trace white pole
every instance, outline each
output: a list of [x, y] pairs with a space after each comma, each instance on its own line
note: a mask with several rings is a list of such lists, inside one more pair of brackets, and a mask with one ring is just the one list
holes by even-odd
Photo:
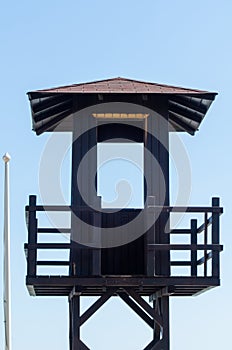
[[4, 312], [5, 334], [5, 350], [11, 350], [11, 309], [10, 290], [11, 292], [10, 283], [10, 214], [9, 191], [9, 162], [11, 158], [9, 154], [7, 153], [3, 156], [3, 160], [5, 164], [5, 178], [4, 201]]

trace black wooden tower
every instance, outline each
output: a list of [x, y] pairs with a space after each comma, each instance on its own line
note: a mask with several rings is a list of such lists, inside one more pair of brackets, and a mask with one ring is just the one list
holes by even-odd
[[[189, 296], [196, 295], [220, 284], [219, 267], [219, 254], [222, 249], [219, 240], [219, 217], [222, 212], [218, 198], [212, 198], [212, 206], [202, 207], [191, 207], [169, 206], [169, 132], [187, 132], [194, 135], [216, 95], [210, 92], [144, 82], [121, 78], [106, 80], [30, 92], [28, 94], [31, 105], [33, 128], [37, 135], [47, 132], [71, 132], [73, 140], [72, 145], [72, 164], [71, 201], [70, 205], [37, 205], [36, 196], [31, 195], [26, 210], [28, 230], [28, 242], [25, 246], [27, 261], [26, 284], [31, 295], [46, 296], [65, 296], [69, 297], [70, 319], [70, 350], [84, 350], [88, 348], [80, 338], [80, 328], [111, 296], [118, 296], [153, 329], [153, 339], [143, 350], [169, 350], [169, 296]], [[120, 207], [115, 208], [104, 206], [98, 192], [98, 145], [103, 144], [108, 145], [113, 144], [140, 144], [143, 152], [143, 204], [139, 207]], [[38, 212], [68, 212], [71, 216], [71, 227], [40, 227]], [[68, 260], [39, 259], [39, 252], [55, 250], [66, 250], [69, 256]], [[193, 214], [188, 227], [172, 227], [172, 216], [177, 213], [185, 215]], [[85, 313], [80, 314], [80, 299], [85, 296], [100, 296]], [[42, 275], [38, 272], [40, 266], [47, 267], [46, 272], [53, 266], [67, 266], [67, 275], [47, 273]], [[57, 243], [53, 238], [56, 233], [69, 235], [69, 241], [65, 243]], [[177, 258], [180, 251], [188, 252], [188, 259]], [[50, 236], [50, 240], [42, 243], [39, 238], [44, 234]], [[177, 269], [185, 268], [185, 274], [176, 273]], [[198, 224], [200, 214], [203, 222]], [[149, 303], [143, 298], [149, 296]]]

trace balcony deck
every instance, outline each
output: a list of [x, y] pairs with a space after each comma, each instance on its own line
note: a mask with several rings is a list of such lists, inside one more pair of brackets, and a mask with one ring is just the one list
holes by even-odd
[[[72, 292], [74, 285], [80, 295], [87, 296], [100, 296], [109, 288], [117, 287], [118, 291], [122, 291], [124, 288], [133, 287], [138, 294], [142, 296], [149, 296], [164, 288], [168, 288], [169, 292], [169, 295], [178, 296], [190, 296], [197, 295], [220, 285], [220, 281], [218, 278], [208, 277], [190, 277], [186, 276], [166, 277], [161, 276], [147, 277], [139, 276], [141, 277], [117, 276], [87, 277], [57, 276], [40, 276], [32, 277], [26, 276], [26, 282], [29, 293], [33, 296], [67, 296]], [[114, 295], [118, 295], [116, 291]]]

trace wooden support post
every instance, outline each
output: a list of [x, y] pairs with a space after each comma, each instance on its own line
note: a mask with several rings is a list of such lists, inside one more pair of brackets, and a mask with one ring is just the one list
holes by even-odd
[[27, 260], [28, 260], [27, 269], [27, 276], [34, 277], [36, 276], [36, 270], [37, 254], [37, 250], [34, 248], [30, 248], [30, 244], [36, 244], [37, 242], [37, 228], [36, 207], [36, 196], [34, 195], [30, 195], [29, 198], [29, 211], [28, 216], [29, 214], [28, 221], [28, 244], [29, 244]]
[[71, 334], [70, 341], [70, 350], [91, 350], [81, 341], [80, 336], [80, 328], [81, 324], [80, 309], [80, 296], [74, 293], [70, 298], [69, 300], [70, 316], [70, 336]]
[[169, 297], [167, 296], [163, 296], [161, 297], [157, 297], [153, 302], [154, 314], [159, 314], [161, 318], [162, 316], [163, 321], [163, 325], [162, 326], [158, 325], [155, 321], [154, 327], [153, 340], [148, 344], [144, 350], [169, 350], [170, 348], [169, 323]]
[[72, 340], [73, 336], [72, 331], [72, 310], [71, 299], [69, 296], [69, 350], [72, 350]]
[[160, 349], [165, 350], [169, 350], [170, 348], [170, 339], [169, 332], [170, 334], [169, 327], [169, 297], [165, 297], [167, 296], [163, 297], [162, 297], [160, 301], [161, 303], [161, 312], [163, 316], [163, 320], [162, 337], [162, 345]]
[[[219, 244], [219, 213], [213, 212], [212, 215], [212, 244]], [[212, 254], [212, 277], [220, 278], [219, 277], [220, 270], [219, 259], [219, 251], [214, 251], [213, 249]], [[214, 207], [218, 207], [220, 206], [220, 202], [219, 198], [212, 198], [212, 206]]]
[[[154, 339], [156, 342], [160, 340], [161, 336], [161, 329], [156, 322], [154, 325], [154, 331], [153, 335]], [[159, 298], [153, 300], [153, 308], [155, 313], [160, 314], [160, 303]]]
[[[197, 250], [192, 250], [191, 253], [191, 276], [197, 276]], [[197, 245], [197, 221], [196, 219], [192, 219], [191, 222], [191, 244], [193, 245]]]
[[[101, 245], [101, 212], [94, 212], [93, 215], [94, 215], [93, 224], [93, 243], [98, 247], [102, 246]], [[101, 274], [101, 250], [100, 248], [96, 248], [92, 250], [93, 257], [92, 260], [93, 261], [92, 274], [94, 276], [100, 276]]]

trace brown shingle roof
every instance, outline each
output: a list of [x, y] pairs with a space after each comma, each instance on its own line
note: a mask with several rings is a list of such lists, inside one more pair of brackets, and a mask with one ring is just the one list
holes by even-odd
[[173, 86], [155, 83], [141, 81], [129, 79], [119, 77], [116, 78], [76, 84], [71, 85], [52, 88], [49, 89], [37, 90], [37, 92], [50, 93], [144, 93], [167, 94], [177, 94], [195, 93], [203, 94], [208, 92], [199, 90]]

